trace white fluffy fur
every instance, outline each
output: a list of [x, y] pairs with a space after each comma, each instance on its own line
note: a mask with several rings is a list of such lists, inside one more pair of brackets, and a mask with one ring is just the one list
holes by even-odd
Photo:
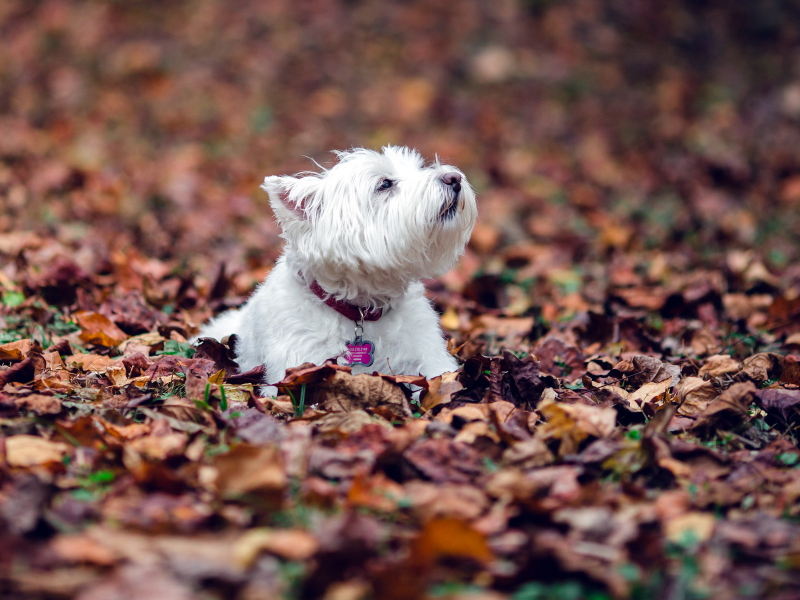
[[[323, 303], [308, 287], [314, 279], [331, 296], [359, 306], [384, 308], [384, 314], [378, 321], [365, 322], [363, 338], [375, 344], [375, 359], [372, 367], [354, 366], [353, 372], [379, 372], [431, 377], [456, 369], [456, 360], [447, 352], [437, 316], [425, 297], [420, 280], [442, 274], [453, 266], [468, 240], [478, 214], [474, 194], [465, 178], [455, 167], [434, 163], [426, 166], [416, 150], [388, 146], [380, 153], [364, 149], [337, 153], [340, 162], [330, 169], [297, 177], [268, 176], [261, 187], [266, 190], [286, 242], [283, 254], [265, 281], [241, 309], [226, 312], [204, 326], [198, 337], [222, 338], [231, 334], [238, 334], [237, 359], [243, 371], [265, 364], [267, 385], [281, 381], [287, 368], [306, 362], [319, 364], [346, 351], [345, 342], [353, 339], [354, 323]], [[458, 193], [441, 178], [450, 172], [461, 175], [461, 189]], [[386, 178], [394, 183], [387, 191], [378, 189]], [[448, 216], [442, 217], [455, 200], [458, 204]]]

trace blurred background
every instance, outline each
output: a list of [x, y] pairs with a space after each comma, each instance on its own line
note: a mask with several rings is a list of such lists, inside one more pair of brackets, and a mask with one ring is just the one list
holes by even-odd
[[[463, 169], [479, 194], [481, 218], [464, 262], [443, 284], [487, 307], [522, 313], [531, 308], [530, 293], [559, 300], [551, 315], [604, 302], [610, 286], [669, 285], [670, 278], [702, 267], [746, 282], [747, 291], [800, 287], [800, 3], [792, 0], [729, 2], [722, 0], [464, 0], [459, 2], [351, 0], [184, 1], [4, 0], [0, 7], [0, 230], [6, 253], [51, 238], [85, 272], [101, 273], [129, 266], [156, 277], [180, 270], [197, 273], [200, 288], [212, 286], [221, 263], [227, 265], [226, 293], [246, 294], [279, 254], [280, 240], [264, 193], [257, 189], [264, 176], [314, 168], [311, 159], [330, 165], [330, 149], [391, 144], [414, 146], [430, 159], [437, 155]], [[629, 291], [624, 298], [632, 307], [660, 307], [664, 303]]]

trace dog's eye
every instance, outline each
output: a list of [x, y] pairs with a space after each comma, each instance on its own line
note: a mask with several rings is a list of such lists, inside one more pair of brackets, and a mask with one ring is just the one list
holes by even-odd
[[384, 179], [378, 187], [377, 189], [380, 191], [389, 189], [394, 185], [394, 181], [393, 181], [389, 179]]

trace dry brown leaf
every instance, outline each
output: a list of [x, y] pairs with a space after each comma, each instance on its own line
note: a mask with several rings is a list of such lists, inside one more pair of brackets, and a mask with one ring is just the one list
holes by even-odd
[[509, 318], [502, 318], [487, 314], [483, 314], [474, 320], [474, 324], [473, 333], [477, 333], [492, 332], [498, 339], [521, 338], [527, 335], [533, 327], [535, 320], [531, 317]]
[[449, 518], [441, 518], [429, 521], [412, 545], [412, 558], [414, 562], [425, 564], [433, 561], [442, 556], [469, 558], [482, 562], [487, 562], [494, 558], [483, 535], [461, 520]]
[[480, 421], [488, 421], [488, 412], [486, 403], [479, 405], [465, 405], [452, 410], [446, 408], [436, 416], [434, 420], [444, 422], [450, 424], [456, 418], [463, 422]]
[[650, 382], [643, 385], [637, 390], [629, 394], [626, 399], [629, 402], [634, 402], [641, 406], [642, 404], [656, 402], [669, 390], [672, 384], [671, 377], [657, 383]]
[[689, 512], [670, 519], [665, 523], [664, 528], [667, 539], [674, 543], [685, 543], [687, 537], [699, 542], [707, 541], [711, 537], [716, 523], [716, 519], [714, 515], [710, 513], [694, 512]]
[[57, 555], [64, 560], [74, 563], [89, 563], [104, 566], [109, 566], [115, 563], [119, 557], [113, 550], [103, 545], [97, 540], [85, 534], [81, 534], [60, 535], [53, 539], [50, 546]]
[[713, 377], [721, 377], [729, 373], [734, 373], [738, 371], [740, 367], [740, 362], [727, 355], [724, 354], [720, 355], [713, 355], [708, 357], [699, 371], [699, 376], [709, 375]]
[[33, 340], [26, 339], [16, 341], [7, 343], [0, 345], [0, 362], [16, 362], [21, 360], [26, 357], [28, 353], [36, 344]]
[[719, 341], [712, 331], [707, 328], [703, 328], [696, 331], [692, 337], [690, 345], [694, 353], [700, 356], [719, 353], [721, 350]]
[[86, 311], [73, 314], [82, 330], [79, 337], [82, 341], [107, 347], [116, 346], [128, 338], [128, 335], [121, 330], [108, 317], [96, 312]]
[[158, 461], [164, 460], [170, 456], [179, 455], [185, 447], [189, 437], [184, 433], [176, 432], [163, 435], [149, 435], [131, 440], [127, 444], [126, 451], [131, 450], [140, 454], [146, 458]]
[[493, 413], [498, 422], [502, 423], [506, 421], [514, 412], [518, 410], [516, 406], [513, 403], [505, 401], [497, 401], [486, 404], [479, 405], [485, 407], [488, 411], [490, 415]]
[[50, 370], [60, 370], [66, 368], [66, 366], [60, 354], [56, 351], [42, 353], [42, 357], [45, 362], [45, 369]]
[[268, 552], [287, 560], [298, 561], [307, 560], [317, 552], [318, 544], [316, 538], [306, 531], [299, 529], [286, 529], [256, 528], [248, 531], [236, 540], [233, 547], [234, 558], [239, 565], [249, 568], [262, 552]]
[[118, 361], [106, 356], [90, 354], [76, 354], [66, 357], [65, 362], [69, 367], [77, 367], [85, 371], [103, 372], [109, 367], [119, 365]]
[[463, 389], [462, 385], [458, 380], [458, 373], [456, 372], [442, 374], [429, 380], [429, 386], [427, 391], [421, 401], [421, 407], [426, 411], [430, 410], [436, 406], [450, 402], [454, 394]]
[[366, 425], [380, 425], [391, 429], [391, 424], [380, 416], [376, 415], [371, 415], [362, 410], [354, 410], [347, 412], [332, 412], [321, 417], [313, 422], [316, 430], [323, 432], [329, 432], [336, 431], [346, 434], [352, 434], [358, 432]]
[[368, 477], [362, 474], [356, 474], [347, 494], [347, 503], [353, 506], [360, 506], [385, 512], [389, 512], [397, 509], [398, 505], [403, 499], [405, 495], [403, 486], [379, 472], [372, 476]]
[[130, 337], [119, 344], [119, 348], [123, 355], [130, 356], [140, 352], [145, 356], [151, 355], [151, 350], [156, 349], [166, 341], [164, 337], [154, 331]]
[[18, 408], [31, 411], [37, 414], [57, 414], [61, 412], [62, 408], [61, 402], [57, 397], [38, 394], [31, 394], [31, 395], [15, 398], [15, 403]]
[[287, 477], [283, 467], [282, 456], [279, 449], [273, 446], [257, 447], [239, 443], [228, 452], [215, 458], [214, 466], [219, 470], [215, 484], [222, 495], [228, 497], [235, 497], [250, 493], [263, 493], [272, 494], [281, 493], [287, 484]]
[[453, 438], [454, 442], [462, 442], [468, 444], [472, 444], [479, 437], [484, 437], [489, 439], [496, 443], [500, 443], [500, 438], [495, 430], [491, 427], [489, 423], [485, 421], [473, 421], [463, 426]]
[[546, 418], [546, 423], [539, 428], [537, 435], [545, 439], [561, 439], [561, 445], [558, 451], [560, 455], [570, 454], [575, 452], [581, 442], [590, 436], [603, 437], [610, 435], [613, 431], [616, 423], [616, 411], [612, 408], [603, 408], [581, 404], [574, 404], [570, 405], [547, 399], [539, 403], [537, 410]]
[[380, 377], [366, 374], [353, 375], [342, 371], [336, 371], [325, 385], [326, 397], [322, 404], [324, 409], [334, 412], [347, 412], [380, 406], [388, 409], [395, 415], [399, 417], [410, 417], [411, 413], [406, 396], [401, 388], [397, 385]]
[[29, 595], [62, 597], [67, 596], [79, 598], [78, 593], [83, 591], [91, 584], [97, 582], [97, 570], [94, 568], [71, 565], [66, 568], [57, 568], [45, 570], [32, 570], [15, 572], [9, 578], [20, 591]]
[[289, 396], [285, 396], [281, 395], [274, 399], [272, 398], [264, 398], [263, 401], [265, 410], [275, 414], [294, 414], [294, 406]]
[[735, 379], [739, 380], [744, 379], [749, 379], [757, 383], [760, 383], [768, 379], [776, 379], [779, 377], [783, 367], [784, 358], [780, 355], [773, 353], [759, 353], [745, 359], [741, 364], [741, 370]]
[[62, 443], [49, 441], [41, 437], [21, 434], [8, 437], [5, 442], [6, 463], [12, 467], [28, 467], [55, 462], [60, 462], [70, 449], [69, 445]]
[[555, 459], [553, 454], [542, 439], [535, 437], [514, 444], [505, 451], [502, 456], [505, 463], [523, 468], [534, 468], [544, 466], [552, 463]]
[[108, 433], [120, 440], [132, 440], [149, 434], [152, 429], [152, 424], [140, 423], [133, 423], [123, 426], [119, 426], [103, 420], [95, 420], [105, 428]]
[[757, 387], [750, 381], [742, 383], [735, 383], [708, 404], [707, 408], [699, 415], [694, 427], [699, 428], [711, 426], [731, 428], [748, 420], [749, 416], [748, 410]]
[[699, 377], [687, 377], [681, 381], [675, 390], [675, 396], [680, 405], [678, 409], [678, 414], [689, 416], [696, 416], [705, 410], [711, 401], [718, 397], [718, 392], [710, 382], [706, 381]]
[[800, 386], [800, 360], [797, 359], [791, 356], [786, 356], [784, 359], [783, 369], [780, 378], [779, 383]]
[[113, 385], [120, 387], [130, 383], [131, 380], [127, 377], [125, 367], [119, 363], [114, 365], [111, 365], [105, 369], [105, 375]]
[[614, 366], [614, 369], [619, 371], [626, 375], [626, 381], [634, 387], [640, 387], [647, 383], [653, 382], [657, 383], [666, 380], [671, 380], [672, 386], [677, 383], [680, 373], [680, 368], [676, 365], [664, 362], [657, 358], [646, 355], [638, 354], [630, 357]]
[[434, 518], [448, 517], [468, 521], [478, 518], [490, 506], [485, 493], [475, 486], [448, 483], [440, 484], [434, 484], [413, 479], [404, 486], [405, 494], [414, 511], [421, 520], [425, 521]]
[[641, 407], [638, 401], [634, 401], [630, 399], [631, 393], [624, 389], [618, 386], [606, 385], [599, 391], [607, 390], [612, 395], [618, 396], [624, 403], [625, 408], [632, 412], [641, 412]]

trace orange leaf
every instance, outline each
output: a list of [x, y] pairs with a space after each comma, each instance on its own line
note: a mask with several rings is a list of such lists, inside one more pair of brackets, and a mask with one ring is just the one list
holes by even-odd
[[74, 315], [82, 331], [79, 337], [82, 341], [107, 347], [116, 346], [129, 337], [121, 330], [109, 319], [105, 316], [95, 312], [81, 312]]
[[441, 518], [429, 521], [412, 546], [413, 558], [420, 562], [425, 563], [433, 561], [440, 557], [445, 556], [471, 558], [481, 562], [489, 562], [493, 557], [484, 536], [462, 520], [450, 518]]

